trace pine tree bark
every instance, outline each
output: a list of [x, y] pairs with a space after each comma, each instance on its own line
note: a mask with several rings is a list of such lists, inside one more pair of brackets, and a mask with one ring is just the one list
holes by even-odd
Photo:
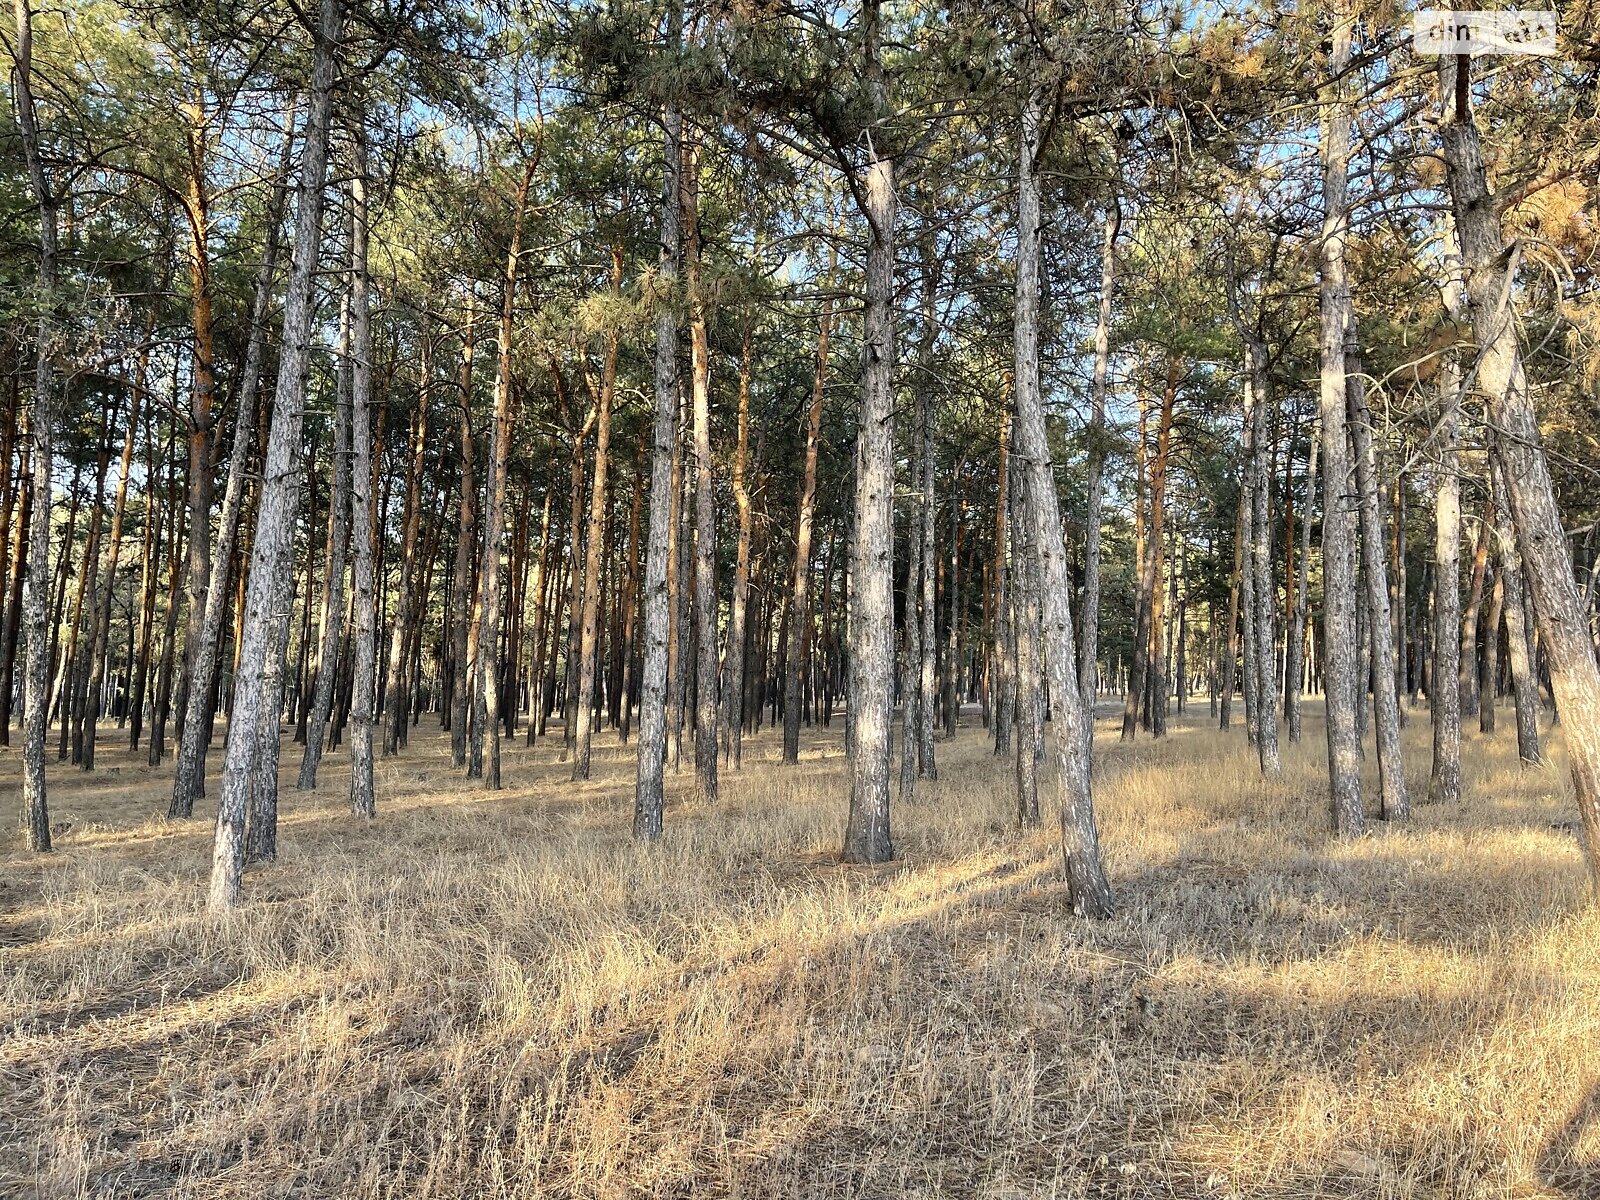
[[1038, 764], [1043, 754], [1043, 704], [1041, 672], [1041, 611], [1038, 560], [1033, 540], [1034, 526], [1018, 475], [1011, 484], [1011, 499], [1016, 518], [1013, 524], [1015, 571], [1015, 625], [1014, 629], [1016, 710], [1015, 717], [1016, 748], [1015, 773], [1019, 824], [1025, 828], [1037, 828], [1041, 823], [1038, 789]]
[[[664, 158], [655, 308], [654, 415], [651, 430], [651, 467], [643, 595], [643, 646], [637, 743], [633, 837], [648, 842], [661, 838], [663, 824], [669, 622], [668, 567], [674, 548], [671, 531], [674, 504], [673, 465], [678, 437], [677, 357], [679, 340], [675, 310], [680, 244], [680, 185], [681, 115], [669, 101], [662, 116]], [[669, 42], [675, 48], [681, 38], [682, 7], [674, 2], [669, 11]]]
[[[785, 682], [782, 762], [792, 764], [798, 761], [801, 709], [802, 661], [806, 654], [812, 625], [812, 608], [810, 595], [811, 555], [816, 503], [818, 456], [833, 315], [833, 298], [829, 293], [823, 298], [818, 330], [815, 368], [807, 419], [804, 461], [796, 528], [796, 549], [793, 569], [789, 625], [787, 631], [787, 658], [789, 666]], [[830, 248], [828, 280], [832, 279], [835, 252]]]
[[1348, 199], [1351, 111], [1345, 77], [1351, 57], [1352, 18], [1346, 0], [1335, 5], [1328, 79], [1320, 88], [1320, 149], [1324, 210], [1320, 262], [1320, 403], [1322, 455], [1324, 460], [1322, 543], [1324, 582], [1322, 651], [1332, 818], [1335, 831], [1343, 837], [1359, 836], [1365, 826], [1360, 782], [1360, 756], [1355, 717], [1356, 673], [1356, 613], [1355, 523], [1347, 499], [1351, 466], [1347, 432], [1344, 333], [1351, 320], [1351, 297], [1345, 257], [1350, 221]]
[[234, 556], [247, 482], [246, 472], [257, 415], [257, 396], [264, 357], [267, 323], [293, 144], [293, 112], [286, 125], [277, 181], [273, 185], [266, 216], [263, 255], [255, 277], [250, 329], [242, 374], [216, 547], [205, 592], [205, 604], [190, 664], [191, 680], [168, 814], [169, 820], [190, 818], [195, 800], [204, 794], [204, 780], [211, 730], [209, 705], [219, 652], [227, 589], [227, 572]]
[[[620, 331], [614, 328], [609, 335], [597, 400], [595, 430], [596, 440], [581, 591], [581, 623], [577, 702], [572, 708], [576, 720], [572, 780], [589, 779], [594, 718], [594, 700], [600, 595], [601, 549], [604, 538], [612, 406], [620, 344]], [[611, 247], [611, 290], [614, 301], [620, 298], [623, 258], [620, 243]]]
[[736, 771], [742, 767], [742, 745], [744, 718], [746, 628], [753, 534], [753, 508], [748, 480], [750, 407], [752, 372], [752, 318], [747, 314], [743, 322], [740, 362], [736, 440], [731, 476], [731, 483], [738, 521], [734, 579], [724, 661], [722, 732], [725, 759]]
[[1518, 255], [1515, 244], [1507, 250], [1497, 208], [1488, 191], [1479, 135], [1472, 118], [1468, 58], [1454, 60], [1441, 59], [1446, 100], [1453, 100], [1441, 131], [1462, 259], [1467, 274], [1466, 299], [1479, 356], [1476, 383], [1484, 398], [1488, 423], [1497, 432], [1493, 450], [1497, 454], [1538, 623], [1540, 643], [1550, 667], [1551, 683], [1564, 729], [1568, 763], [1584, 833], [1592, 885], [1600, 890], [1600, 678], [1582, 594], [1574, 577], [1562, 523], [1542, 445], [1537, 416], [1523, 370], [1512, 297]]
[[28, 574], [24, 618], [27, 631], [22, 788], [22, 821], [26, 847], [37, 853], [51, 850], [44, 758], [49, 675], [46, 597], [50, 582], [49, 557], [51, 535], [54, 408], [51, 351], [53, 337], [58, 243], [56, 200], [44, 170], [31, 79], [32, 55], [32, 0], [15, 0], [16, 30], [14, 84], [18, 126], [40, 228], [36, 337], [33, 387], [28, 406], [33, 505], [28, 528]]
[[1320, 444], [1318, 432], [1313, 430], [1308, 448], [1304, 506], [1301, 512], [1296, 590], [1290, 629], [1285, 648], [1285, 709], [1287, 733], [1291, 744], [1300, 741], [1301, 729], [1305, 643], [1309, 604], [1309, 570], [1312, 509], [1318, 481], [1318, 459]]
[[1507, 653], [1511, 671], [1516, 720], [1519, 760], [1524, 767], [1543, 764], [1543, 755], [1538, 728], [1539, 700], [1537, 682], [1534, 676], [1528, 624], [1525, 618], [1525, 594], [1521, 559], [1511, 517], [1504, 499], [1505, 494], [1499, 461], [1491, 461], [1491, 469], [1497, 519], [1496, 542], [1501, 578], [1504, 582]]
[[452, 643], [452, 691], [450, 703], [450, 725], [453, 766], [458, 769], [467, 767], [470, 717], [474, 686], [471, 637], [472, 615], [476, 603], [472, 580], [473, 549], [476, 541], [476, 507], [475, 446], [471, 415], [476, 316], [476, 293], [469, 289], [463, 327], [461, 354], [458, 372], [460, 464], [456, 544], [451, 585]]
[[513, 321], [528, 193], [537, 164], [537, 158], [526, 163], [515, 197], [512, 231], [503, 276], [493, 411], [488, 451], [480, 578], [482, 615], [478, 654], [483, 717], [479, 731], [486, 742], [483, 774], [484, 788], [497, 791], [501, 786], [500, 723], [501, 676], [500, 641], [503, 612], [502, 575], [506, 487], [512, 426]]
[[322, 598], [318, 662], [302, 759], [296, 786], [300, 790], [315, 790], [321, 757], [329, 742], [329, 726], [334, 704], [346, 609], [345, 580], [351, 534], [349, 523], [352, 476], [351, 451], [351, 318], [348, 281], [341, 297], [335, 387], [334, 438], [331, 456], [332, 482]]
[[1109, 345], [1115, 285], [1115, 249], [1121, 226], [1120, 200], [1113, 195], [1106, 214], [1101, 249], [1101, 273], [1091, 393], [1091, 411], [1087, 429], [1088, 453], [1085, 488], [1085, 533], [1083, 591], [1078, 672], [1085, 708], [1090, 714], [1089, 731], [1093, 737], [1093, 707], [1096, 696], [1101, 579], [1103, 479], [1106, 454], [1105, 411], [1110, 353]]
[[1462, 613], [1460, 632], [1460, 652], [1458, 662], [1458, 687], [1460, 694], [1460, 708], [1463, 718], [1478, 716], [1478, 669], [1479, 629], [1487, 572], [1489, 542], [1493, 516], [1491, 499], [1489, 507], [1480, 523], [1473, 556], [1467, 602]]
[[336, 53], [342, 37], [343, 11], [340, 0], [321, 0], [313, 60], [310, 103], [303, 147], [292, 260], [284, 306], [279, 372], [260, 488], [236, 684], [233, 722], [222, 775], [209, 898], [212, 911], [229, 909], [238, 903], [244, 855], [244, 825], [253, 783], [277, 793], [276, 762], [261, 762], [261, 742], [269, 735], [277, 742], [282, 693], [283, 653], [290, 613], [277, 605], [292, 575], [293, 543], [298, 491], [294, 459], [301, 443], [312, 310], [312, 290], [320, 253], [328, 136], [332, 110]]
[[1354, 325], [1350, 326], [1346, 338], [1347, 414], [1352, 441], [1361, 533], [1362, 572], [1366, 583], [1372, 663], [1373, 702], [1380, 783], [1380, 813], [1384, 820], [1403, 821], [1411, 816], [1400, 739], [1400, 719], [1389, 589], [1385, 559], [1386, 542], [1379, 502], [1379, 486], [1371, 415], [1366, 398], [1366, 383]]
[[416, 405], [411, 414], [406, 487], [402, 513], [401, 545], [396, 606], [385, 668], [381, 749], [382, 757], [396, 756], [405, 742], [407, 722], [411, 708], [410, 667], [412, 647], [420, 627], [426, 603], [426, 593], [417, 594], [418, 550], [423, 505], [421, 492], [425, 467], [429, 412], [433, 390], [433, 340], [430, 332], [424, 329], [419, 348], [419, 381]]
[[[890, 826], [889, 787], [894, 664], [892, 583], [894, 459], [895, 275], [896, 163], [882, 148], [872, 145], [862, 190], [867, 229], [863, 370], [856, 459], [855, 526], [850, 565], [848, 699], [851, 740], [849, 809], [842, 855], [849, 862], [878, 863], [894, 858]], [[863, 10], [864, 77], [876, 112], [888, 112], [884, 69], [878, 52], [881, 34], [879, 0], [867, 0]]]
[[[350, 280], [352, 341], [351, 384], [353, 463], [351, 495], [351, 523], [355, 548], [353, 575], [353, 659], [350, 708], [351, 810], [356, 817], [375, 817], [372, 728], [375, 715], [376, 615], [374, 580], [374, 519], [373, 505], [374, 451], [371, 413], [372, 365], [368, 239], [367, 164], [364, 121], [359, 115], [350, 132], [354, 151], [354, 169], [348, 187], [351, 216]], [[397, 630], [396, 641], [404, 640]]]
[[1041, 147], [1042, 93], [1037, 83], [1031, 87], [1023, 112], [1018, 177], [1018, 254], [1014, 326], [1016, 421], [1016, 453], [1041, 593], [1042, 642], [1051, 694], [1058, 698], [1050, 726], [1060, 810], [1065, 876], [1069, 901], [1076, 915], [1097, 918], [1109, 917], [1113, 908], [1112, 894], [1102, 866], [1091, 789], [1090, 740], [1083, 706], [1071, 701], [1080, 696], [1063, 528], [1047, 440], [1038, 374], [1038, 295], [1040, 238], [1038, 185], [1033, 168]]
[[1253, 494], [1247, 564], [1251, 572], [1254, 609], [1252, 654], [1255, 664], [1255, 706], [1258, 758], [1263, 775], [1274, 776], [1281, 772], [1278, 730], [1277, 676], [1274, 631], [1276, 593], [1272, 583], [1270, 493], [1271, 476], [1269, 426], [1270, 384], [1267, 347], [1252, 330], [1246, 340], [1248, 418], [1253, 422], [1248, 470]]
[[[1461, 520], [1458, 446], [1462, 381], [1458, 351], [1451, 350], [1443, 357], [1439, 374], [1438, 477], [1435, 495], [1435, 531], [1433, 583], [1433, 645], [1428, 682], [1433, 735], [1429, 801], [1450, 804], [1460, 799], [1460, 594], [1459, 587]], [[1466, 316], [1457, 259], [1451, 254], [1452, 269], [1444, 290], [1446, 307], [1453, 318], [1464, 322]]]

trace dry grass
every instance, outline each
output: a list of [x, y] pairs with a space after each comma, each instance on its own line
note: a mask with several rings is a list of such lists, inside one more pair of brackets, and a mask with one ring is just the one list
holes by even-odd
[[[158, 819], [170, 774], [127, 765], [86, 780], [55, 770], [54, 819], [71, 824], [51, 858], [0, 857], [0, 1196], [407, 1197], [839, 1196], [1600, 1197], [1599, 915], [1589, 906], [1560, 770], [1519, 771], [1511, 734], [1468, 742], [1466, 801], [1345, 846], [1326, 835], [1321, 725], [1289, 751], [1283, 779], [1263, 785], [1242, 742], [1206, 729], [1203, 710], [1160, 745], [1118, 746], [1103, 721], [1099, 801], [1119, 915], [1092, 927], [1064, 912], [1051, 835], [1013, 832], [1009, 775], [974, 728], [940, 747], [944, 776], [895, 813], [901, 861], [874, 871], [834, 863], [844, 812], [839, 730], [813, 739], [800, 769], [781, 770], [770, 734], [756, 739], [716, 810], [671, 803], [665, 845], [644, 851], [629, 843], [631, 758], [607, 742], [591, 785], [571, 787], [551, 748], [508, 751], [504, 793], [462, 787], [432, 734], [379, 770], [380, 821], [361, 829], [344, 814], [341, 753], [314, 798], [286, 789], [281, 863], [249, 875], [246, 908], [222, 923], [201, 910], [210, 814], [181, 827]], [[1419, 795], [1429, 761], [1425, 713], [1407, 733]], [[102, 765], [126, 760], [108, 737]]]

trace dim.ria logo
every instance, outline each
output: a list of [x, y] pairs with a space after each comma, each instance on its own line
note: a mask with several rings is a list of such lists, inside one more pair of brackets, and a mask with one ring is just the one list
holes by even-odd
[[1547, 56], [1556, 54], [1557, 19], [1554, 11], [1542, 10], [1468, 11], [1422, 10], [1413, 19], [1413, 51], [1420, 54], [1481, 55], [1521, 54]]

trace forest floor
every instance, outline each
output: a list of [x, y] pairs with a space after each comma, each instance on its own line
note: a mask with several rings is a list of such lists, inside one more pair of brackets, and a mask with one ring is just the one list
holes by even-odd
[[[203, 912], [212, 811], [182, 825], [162, 820], [171, 771], [137, 765], [107, 729], [96, 775], [52, 768], [56, 854], [25, 858], [11, 828], [0, 834], [0, 1196], [369, 1197], [1600, 1197], [1600, 913], [1590, 906], [1561, 766], [1519, 770], [1512, 726], [1465, 741], [1465, 800], [1451, 809], [1419, 803], [1414, 822], [1343, 845], [1328, 835], [1324, 732], [1313, 718], [1277, 781], [1261, 781], [1241, 731], [1215, 732], [1201, 703], [1162, 743], [1118, 744], [1110, 717], [1099, 721], [1097, 799], [1118, 915], [1087, 925], [1065, 909], [1054, 830], [1015, 832], [1011, 775], [975, 723], [939, 746], [940, 778], [894, 812], [898, 861], [877, 869], [837, 863], [846, 800], [841, 721], [809, 738], [799, 768], [782, 769], [772, 731], [746, 741], [744, 771], [726, 773], [718, 807], [690, 804], [688, 771], [672, 780], [664, 843], [644, 850], [630, 842], [632, 754], [607, 737], [596, 751], [594, 781], [574, 786], [552, 743], [505, 751], [505, 790], [487, 794], [450, 771], [447, 741], [429, 728], [378, 770], [379, 820], [361, 827], [346, 814], [346, 756], [330, 754], [318, 794], [293, 791], [299, 748], [285, 747], [280, 861], [248, 872], [243, 909], [221, 921]], [[1413, 797], [1426, 795], [1428, 717], [1417, 710], [1406, 733]], [[13, 800], [19, 768], [15, 750], [0, 757]]]

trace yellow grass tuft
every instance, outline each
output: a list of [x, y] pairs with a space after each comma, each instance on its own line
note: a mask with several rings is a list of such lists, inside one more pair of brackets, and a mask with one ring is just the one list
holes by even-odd
[[[604, 741], [591, 784], [570, 785], [552, 747], [507, 749], [504, 792], [485, 794], [452, 775], [446, 741], [428, 732], [378, 771], [379, 821], [365, 829], [346, 816], [343, 755], [329, 758], [317, 796], [285, 790], [280, 863], [250, 871], [241, 912], [219, 921], [202, 910], [211, 813], [179, 826], [160, 819], [171, 771], [53, 772], [53, 818], [70, 826], [45, 860], [6, 845], [0, 882], [0, 1195], [259, 1197], [958, 1196], [962, 1197], [1600, 1197], [1600, 917], [1590, 905], [1561, 767], [1520, 770], [1511, 732], [1466, 743], [1464, 802], [1346, 845], [1329, 838], [1321, 725], [1288, 750], [1282, 779], [1262, 782], [1240, 732], [1212, 731], [1201, 708], [1164, 742], [1121, 746], [1101, 722], [1096, 790], [1119, 915], [1091, 926], [1065, 911], [1052, 832], [1015, 833], [1010, 771], [974, 727], [940, 747], [942, 777], [894, 812], [900, 861], [874, 870], [837, 864], [844, 800], [842, 725], [813, 737], [798, 768], [781, 768], [776, 736], [755, 738], [715, 809], [688, 806], [687, 774], [674, 779], [664, 844], [642, 850], [629, 841], [632, 753]], [[1406, 735], [1414, 797], [1426, 794], [1427, 714], [1417, 712]], [[101, 763], [124, 759], [108, 737]]]

